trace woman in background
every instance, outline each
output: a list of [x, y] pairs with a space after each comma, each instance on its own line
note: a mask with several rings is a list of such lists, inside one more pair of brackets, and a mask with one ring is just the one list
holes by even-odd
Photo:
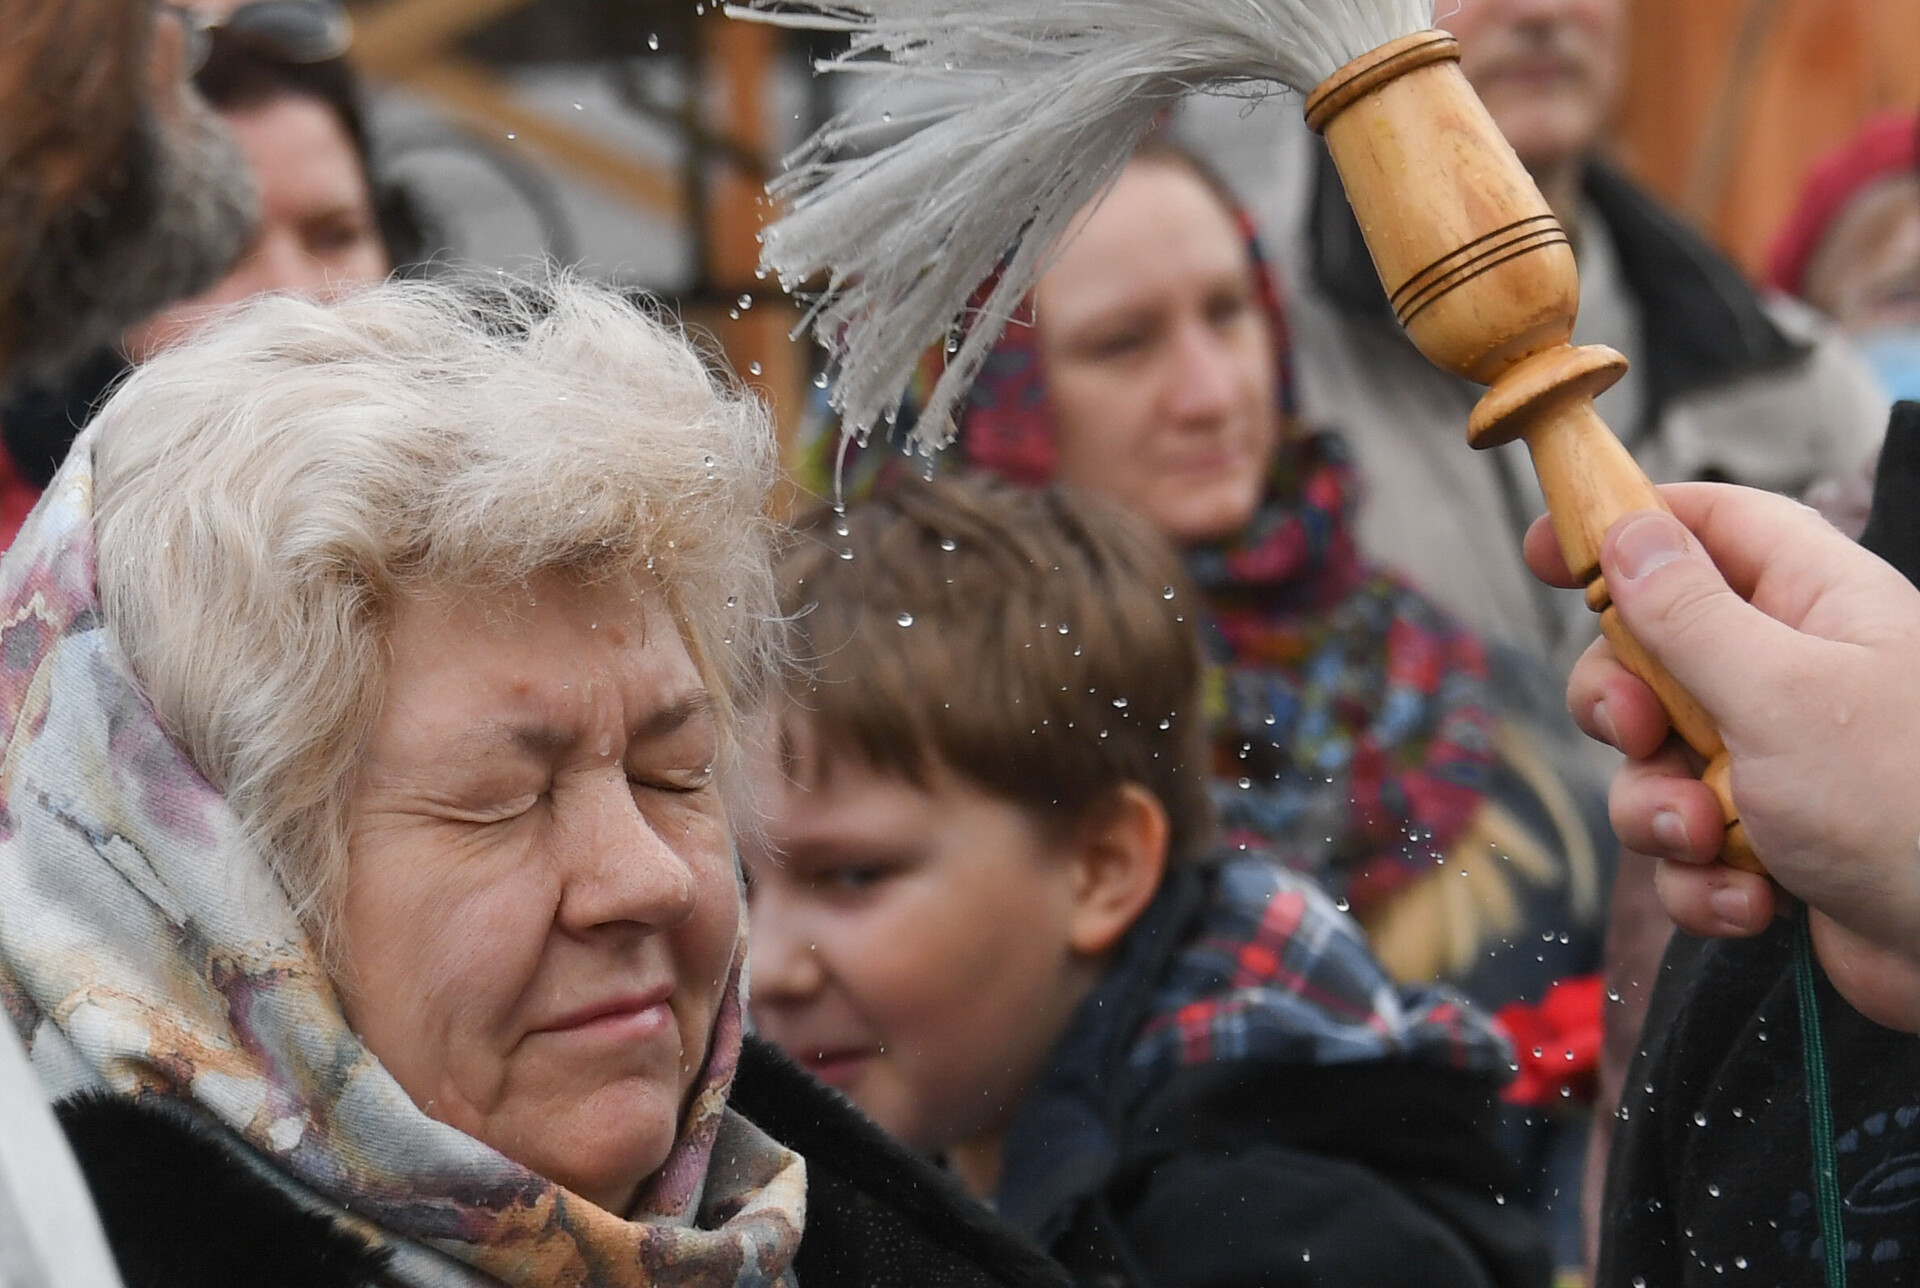
[[127, 368], [185, 337], [212, 312], [262, 293], [278, 291], [324, 298], [383, 279], [396, 268], [417, 264], [429, 254], [428, 233], [405, 191], [377, 180], [358, 78], [345, 56], [345, 13], [329, 0], [268, 0], [279, 25], [263, 32], [246, 18], [263, 6], [243, 5], [203, 36], [204, 61], [193, 82], [233, 135], [259, 194], [260, 218], [241, 258], [219, 282], [131, 329], [118, 347], [100, 350], [57, 384], [26, 386], [0, 408], [0, 547], [7, 545], [79, 432]]

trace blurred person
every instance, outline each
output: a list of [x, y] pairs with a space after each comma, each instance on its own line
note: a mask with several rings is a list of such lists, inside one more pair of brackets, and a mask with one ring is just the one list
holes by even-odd
[[[1440, 7], [1439, 23], [1460, 39], [1461, 67], [1571, 236], [1582, 280], [1574, 342], [1609, 344], [1631, 360], [1627, 377], [1599, 398], [1600, 412], [1655, 482], [1719, 478], [1795, 495], [1868, 459], [1884, 427], [1887, 399], [1838, 329], [1801, 304], [1755, 291], [1730, 261], [1600, 157], [1608, 115], [1620, 88], [1626, 0], [1463, 0]], [[1578, 597], [1560, 595], [1531, 579], [1520, 556], [1520, 538], [1545, 506], [1523, 444], [1475, 453], [1464, 443], [1464, 426], [1482, 387], [1440, 371], [1419, 354], [1395, 320], [1326, 149], [1314, 141], [1296, 186], [1304, 207], [1275, 214], [1290, 255], [1286, 274], [1298, 297], [1296, 360], [1304, 414], [1346, 431], [1372, 490], [1359, 522], [1362, 548], [1405, 573], [1484, 638], [1521, 649], [1563, 675], [1599, 628]]]
[[[215, 284], [131, 328], [117, 344], [99, 350], [57, 382], [28, 384], [0, 407], [0, 433], [7, 451], [0, 461], [0, 544], [9, 541], [86, 421], [129, 367], [190, 332], [220, 308], [270, 290], [323, 297], [384, 279], [394, 268], [426, 259], [427, 232], [406, 191], [376, 178], [357, 76], [340, 52], [347, 28], [344, 10], [326, 0], [249, 0], [202, 37], [206, 56], [193, 81], [236, 141], [259, 195], [260, 219], [237, 264]], [[265, 11], [277, 19], [266, 38], [246, 20]]]
[[[186, 84], [188, 33], [178, 15], [128, 0], [8, 0], [0, 12], [0, 208], [0, 377], [49, 373], [174, 297], [199, 290], [230, 264], [251, 224], [251, 198], [233, 147]], [[0, 1033], [0, 1265], [0, 1283], [9, 1288], [109, 1288], [119, 1282], [85, 1190], [23, 1052], [10, 1031]]]
[[1920, 158], [1920, 115], [1904, 111], [1880, 114], [1812, 168], [1795, 209], [1772, 247], [1769, 280], [1774, 289], [1802, 298], [1829, 315], [1852, 334], [1893, 398], [1920, 398]]
[[[1769, 281], [1776, 289], [1800, 297], [1830, 315], [1848, 332], [1892, 399], [1920, 399], [1920, 143], [1920, 117], [1901, 111], [1879, 115], [1812, 169], [1795, 209], [1772, 248]], [[1809, 501], [1851, 533], [1864, 524], [1873, 484], [1872, 461], [1808, 496]]]
[[[344, 56], [308, 62], [299, 61], [223, 27], [211, 33], [208, 58], [194, 82], [224, 121], [241, 149], [259, 192], [261, 215], [254, 235], [234, 268], [209, 290], [175, 304], [130, 331], [122, 346], [135, 363], [189, 333], [197, 321], [219, 308], [265, 292], [280, 291], [322, 299], [385, 278], [396, 266], [415, 263], [426, 255], [425, 232], [405, 191], [378, 179], [357, 74]], [[275, 6], [312, 8], [316, 21], [339, 8], [327, 0], [267, 0]]]
[[[1716, 720], [1732, 757], [1734, 802], [1771, 880], [1720, 864], [1721, 811], [1649, 690], [1597, 643], [1572, 673], [1568, 702], [1587, 730], [1629, 755], [1612, 789], [1613, 815], [1624, 839], [1660, 859], [1659, 895], [1681, 929], [1667, 953], [1621, 1107], [1602, 1223], [1599, 1282], [1604, 1285], [1720, 1283], [1738, 1275], [1773, 1284], [1832, 1284], [1835, 1260], [1851, 1284], [1908, 1284], [1920, 1257], [1914, 1238], [1912, 1161], [1920, 1146], [1920, 811], [1911, 785], [1920, 762], [1920, 593], [1920, 404], [1901, 403], [1887, 437], [1863, 550], [1807, 509], [1768, 494], [1704, 483], [1664, 489], [1677, 517], [1650, 512], [1624, 516], [1608, 534], [1601, 565], [1625, 623]], [[1797, 940], [1812, 951], [1815, 1026], [1830, 1127], [1810, 1127], [1815, 1065], [1795, 957]], [[1820, 1220], [1815, 1133], [1830, 1143], [1841, 1245], [1829, 1246]], [[1536, 528], [1528, 540], [1529, 561], [1554, 585], [1574, 584], [1545, 530]]]
[[1488, 1127], [1510, 1055], [1484, 1019], [1447, 988], [1395, 988], [1354, 924], [1311, 882], [1211, 835], [1200, 645], [1177, 556], [1142, 519], [1092, 495], [907, 477], [854, 504], [813, 514], [780, 564], [781, 608], [800, 654], [759, 790], [767, 815], [764, 843], [747, 845], [755, 1026], [911, 1146], [942, 1158], [969, 1189], [1040, 1242], [1089, 1287], [1544, 1284], [1548, 1266], [1537, 1230], [1509, 1199], [1514, 1178]]
[[[954, 454], [962, 466], [1030, 486], [1052, 482], [1119, 500], [1175, 541], [1203, 598], [1212, 789], [1226, 841], [1255, 845], [1316, 880], [1366, 927], [1374, 951], [1399, 980], [1449, 982], [1524, 1033], [1510, 1125], [1528, 1180], [1518, 1201], [1554, 1209], [1562, 1258], [1577, 1257], [1574, 1203], [1600, 1013], [1601, 910], [1615, 846], [1604, 819], [1603, 795], [1551, 688], [1524, 657], [1497, 656], [1410, 583], [1368, 560], [1355, 539], [1355, 512], [1364, 488], [1337, 434], [1313, 432], [1289, 406], [1289, 323], [1246, 220], [1220, 182], [1183, 150], [1159, 139], [1145, 147], [1066, 241], [1032, 295], [1032, 309], [998, 343], [960, 414]], [[872, 451], [849, 465], [856, 493], [889, 457]]]
[[[801, 1282], [1057, 1285], [1059, 1271], [777, 1055], [742, 1036], [745, 914], [733, 836], [742, 822], [741, 721], [781, 667], [764, 505], [776, 468], [765, 408], [717, 379], [684, 337], [605, 287], [492, 278], [371, 288], [332, 306], [272, 297], [144, 364], [107, 404], [1, 566], [0, 719], [10, 749], [0, 861], [0, 994], [60, 1107], [128, 1283], [163, 1288], [238, 1285], [762, 1285]], [[749, 1101], [786, 1122], [778, 1139], [736, 1108]]]
[[9, 376], [52, 373], [172, 301], [201, 290], [232, 263], [254, 223], [255, 205], [235, 143], [188, 82], [188, 33], [171, 7], [121, 0], [13, 0], [5, 16], [8, 37], [0, 47], [0, 91], [8, 108], [0, 134], [0, 368]]

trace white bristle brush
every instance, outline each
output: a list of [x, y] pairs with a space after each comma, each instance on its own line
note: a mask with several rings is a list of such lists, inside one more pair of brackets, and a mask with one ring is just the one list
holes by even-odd
[[1433, 23], [1433, 0], [874, 0], [795, 7], [754, 0], [727, 13], [789, 27], [849, 33], [852, 46], [823, 69], [874, 78], [876, 96], [895, 84], [941, 87], [947, 104], [917, 117], [915, 132], [867, 156], [858, 152], [864, 136], [902, 124], [860, 125], [855, 112], [826, 125], [793, 156], [769, 189], [788, 209], [764, 234], [763, 263], [787, 288], [819, 287], [807, 320], [838, 365], [831, 398], [847, 433], [861, 437], [893, 416], [915, 366], [931, 347], [946, 340], [979, 284], [1000, 272], [978, 314], [970, 319], [914, 429], [917, 447], [944, 446], [952, 410], [1076, 213], [1108, 185], [1162, 110], [1191, 91], [1275, 81], [1305, 93], [1358, 56]]

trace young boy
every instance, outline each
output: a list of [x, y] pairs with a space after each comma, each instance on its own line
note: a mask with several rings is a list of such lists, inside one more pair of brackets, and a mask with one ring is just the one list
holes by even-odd
[[1479, 1017], [1448, 992], [1395, 990], [1355, 927], [1315, 887], [1255, 854], [1210, 851], [1199, 649], [1178, 563], [1156, 534], [1122, 512], [1056, 491], [1016, 491], [975, 481], [907, 484], [810, 523], [782, 565], [783, 596], [805, 661], [779, 720], [779, 763], [764, 775], [765, 838], [747, 848], [757, 1028], [911, 1146], [941, 1156], [966, 1186], [1032, 1235], [1087, 1285], [1516, 1285], [1546, 1282], [1548, 1260], [1534, 1228], [1504, 1197], [1508, 1166], [1483, 1129], [1510, 1055]]

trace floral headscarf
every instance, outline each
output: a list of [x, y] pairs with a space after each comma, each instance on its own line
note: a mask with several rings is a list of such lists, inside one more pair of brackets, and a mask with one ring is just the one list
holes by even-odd
[[630, 1288], [662, 1282], [708, 1288], [788, 1283], [804, 1220], [805, 1164], [726, 1106], [740, 1047], [742, 950], [672, 1153], [626, 1217], [599, 1208], [422, 1112], [348, 1026], [331, 985], [287, 898], [233, 812], [164, 733], [104, 622], [95, 590], [90, 439], [83, 437], [0, 568], [0, 998], [55, 1098], [89, 1089], [185, 1101], [241, 1138], [285, 1191], [386, 1250], [396, 1282], [434, 1288], [488, 1284]]

